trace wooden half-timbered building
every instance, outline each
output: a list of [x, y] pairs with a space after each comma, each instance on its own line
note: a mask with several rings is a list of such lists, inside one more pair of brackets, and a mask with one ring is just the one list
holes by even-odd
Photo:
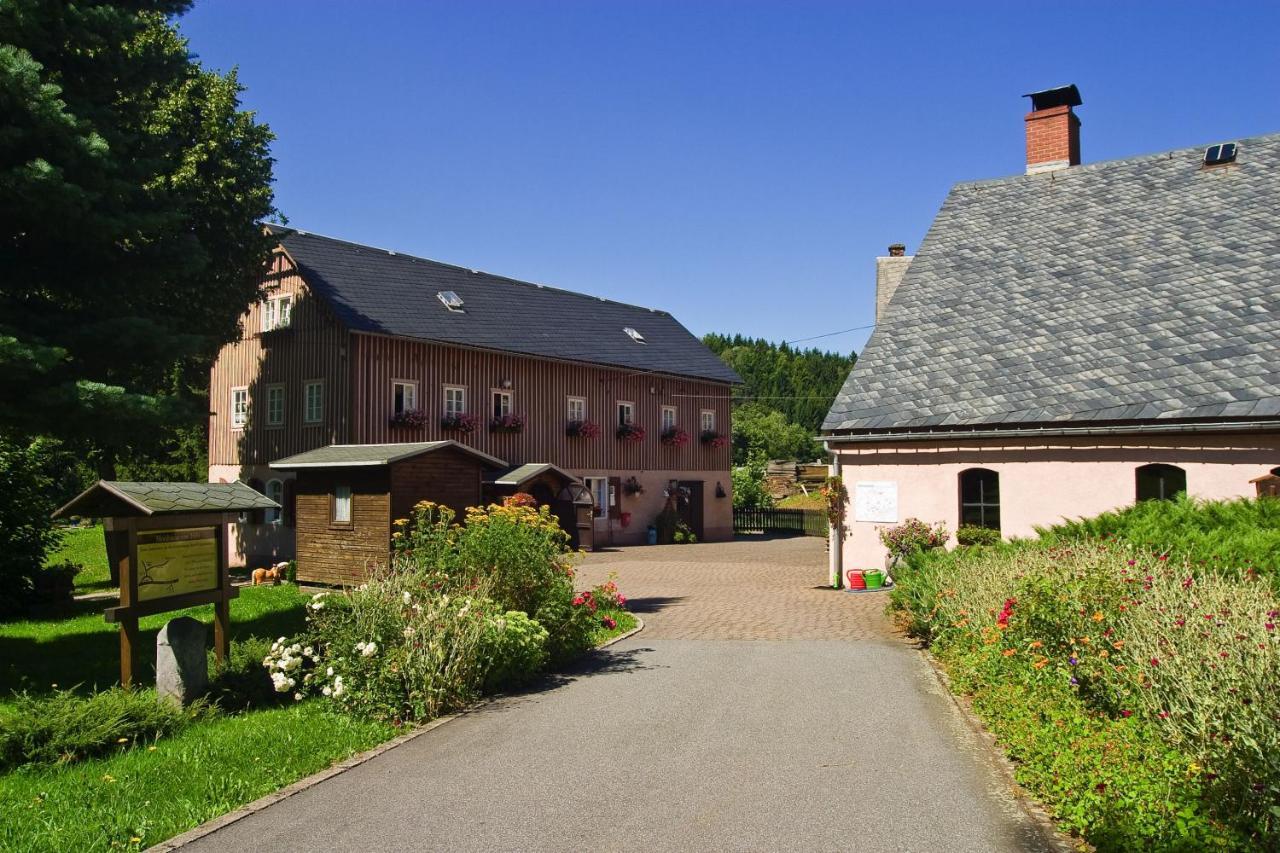
[[[272, 467], [273, 462], [334, 445], [402, 444], [450, 440], [501, 462], [512, 472], [546, 465], [575, 480], [592, 505], [591, 539], [598, 545], [639, 543], [675, 488], [682, 517], [699, 539], [716, 540], [732, 536], [730, 461], [730, 395], [738, 376], [670, 314], [299, 231], [272, 228], [280, 241], [265, 275], [263, 300], [247, 308], [240, 339], [224, 347], [210, 372], [209, 481], [247, 481], [283, 507], [244, 517], [231, 538], [233, 565], [294, 557], [298, 471]], [[501, 492], [500, 471], [494, 470], [487, 484]]]

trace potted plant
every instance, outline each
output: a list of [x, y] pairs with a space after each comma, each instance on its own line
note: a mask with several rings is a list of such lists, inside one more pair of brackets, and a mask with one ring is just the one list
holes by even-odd
[[490, 423], [490, 430], [494, 432], [517, 433], [522, 431], [527, 420], [523, 414], [508, 414], [493, 418]]
[[389, 420], [389, 426], [396, 428], [421, 429], [427, 425], [427, 415], [422, 409], [406, 409], [391, 416]]
[[598, 437], [601, 431], [599, 425], [592, 421], [588, 420], [581, 420], [579, 421], [569, 421], [566, 427], [566, 435], [570, 437], [590, 439]]
[[672, 426], [664, 431], [659, 438], [664, 445], [671, 447], [679, 447], [689, 443], [690, 437], [688, 433], [678, 427]]
[[441, 420], [441, 426], [443, 430], [467, 434], [472, 433], [476, 429], [477, 423], [477, 419], [472, 415], [465, 413], [445, 415]]
[[623, 482], [623, 490], [626, 495], [633, 496], [643, 494], [644, 490], [643, 486], [635, 476], [632, 476]]
[[638, 443], [643, 441], [646, 436], [646, 430], [642, 426], [632, 423], [624, 423], [619, 425], [616, 431], [616, 437], [620, 440]]
[[705, 430], [700, 435], [700, 439], [701, 443], [712, 448], [717, 448], [725, 446], [729, 441], [729, 437], [714, 430]]

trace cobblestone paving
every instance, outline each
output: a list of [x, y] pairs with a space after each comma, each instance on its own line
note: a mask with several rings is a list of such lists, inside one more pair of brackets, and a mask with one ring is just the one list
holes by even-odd
[[613, 573], [632, 610], [640, 614], [646, 623], [645, 639], [840, 639], [855, 640], [892, 639], [894, 635], [884, 611], [888, 594], [835, 592], [826, 586], [828, 577], [825, 541], [814, 536], [686, 545], [632, 547], [587, 555], [579, 569], [578, 586], [587, 587], [604, 581]]

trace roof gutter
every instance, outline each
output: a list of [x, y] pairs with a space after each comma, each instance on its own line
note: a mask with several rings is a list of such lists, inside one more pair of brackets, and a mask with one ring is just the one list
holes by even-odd
[[996, 438], [1098, 436], [1113, 436], [1139, 434], [1177, 434], [1207, 432], [1244, 432], [1280, 430], [1280, 419], [1265, 420], [1159, 424], [1152, 423], [1078, 427], [1051, 426], [1030, 428], [1026, 427], [1007, 429], [942, 429], [918, 431], [888, 432], [842, 435], [822, 435], [817, 437], [829, 451], [837, 444], [901, 441], [925, 441]]

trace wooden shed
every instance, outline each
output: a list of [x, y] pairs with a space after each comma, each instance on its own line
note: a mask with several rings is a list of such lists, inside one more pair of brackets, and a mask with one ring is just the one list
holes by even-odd
[[296, 472], [296, 498], [297, 576], [299, 581], [329, 584], [359, 583], [374, 568], [389, 564], [393, 520], [410, 517], [415, 504], [425, 499], [449, 507], [461, 518], [468, 507], [483, 504], [483, 482], [487, 472], [508, 467], [502, 460], [450, 440], [427, 442], [360, 445], [331, 445], [274, 462], [272, 469]]
[[499, 503], [517, 492], [529, 494], [536, 500], [539, 506], [546, 505], [558, 519], [561, 526], [571, 537], [570, 545], [575, 549], [594, 550], [593, 523], [593, 501], [590, 490], [579, 479], [550, 463], [529, 463], [490, 473], [485, 480], [485, 502]]

